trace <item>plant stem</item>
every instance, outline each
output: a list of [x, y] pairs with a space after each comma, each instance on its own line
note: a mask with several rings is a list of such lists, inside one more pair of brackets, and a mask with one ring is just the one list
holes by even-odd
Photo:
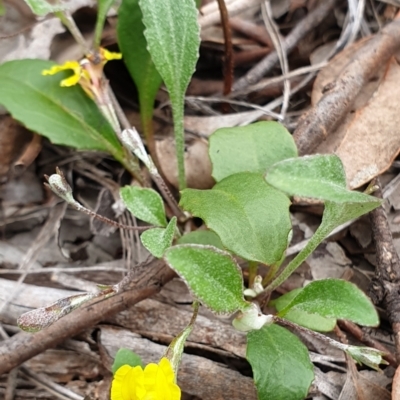
[[296, 331], [308, 334], [330, 345], [343, 351], [347, 350], [348, 346], [318, 332], [311, 330], [287, 320], [273, 315], [273, 321], [280, 325], [291, 328]]
[[321, 223], [321, 225], [310, 239], [305, 248], [286, 266], [280, 275], [265, 288], [263, 295], [267, 296], [284, 282], [300, 265], [317, 247], [320, 244], [333, 228], [331, 224], [325, 224]]
[[185, 219], [185, 215], [184, 214], [179, 207], [179, 206], [169, 189], [165, 182], [162, 178], [160, 174], [158, 172], [156, 173], [152, 173], [151, 175], [153, 180], [156, 184], [158, 188], [174, 214], [180, 220]]
[[249, 268], [248, 287], [251, 288], [252, 288], [254, 283], [255, 278], [257, 274], [258, 268], [258, 263], [254, 261], [249, 261], [248, 270]]
[[99, 220], [102, 222], [115, 227], [117, 228], [129, 230], [134, 231], [144, 231], [153, 228], [153, 226], [146, 226], [138, 227], [127, 225], [121, 224], [116, 221], [110, 219], [101, 215], [100, 215], [93, 211], [83, 206], [79, 203], [75, 201], [74, 203], [68, 203], [78, 211], [82, 212]]
[[231, 92], [233, 79], [233, 72], [234, 68], [233, 55], [232, 36], [231, 29], [229, 25], [229, 17], [227, 8], [224, 0], [217, 0], [220, 12], [222, 29], [223, 29], [224, 41], [224, 64], [223, 68], [224, 80], [224, 86], [223, 95], [227, 95]]
[[274, 277], [279, 268], [279, 265], [277, 264], [273, 265], [271, 265], [266, 276], [264, 278], [262, 282], [263, 287], [264, 286], [270, 283], [271, 281]]
[[182, 190], [186, 188], [185, 166], [184, 163], [184, 150], [185, 152], [184, 143], [184, 126], [183, 122], [184, 114], [184, 98], [181, 99], [179, 95], [173, 96], [170, 95], [171, 98], [176, 98], [172, 105], [174, 128], [175, 142], [178, 172], [179, 189]]

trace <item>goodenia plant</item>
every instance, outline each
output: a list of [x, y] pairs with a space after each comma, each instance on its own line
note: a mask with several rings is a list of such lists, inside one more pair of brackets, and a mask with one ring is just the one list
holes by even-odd
[[[304, 399], [314, 376], [307, 349], [290, 330], [306, 331], [345, 351], [357, 360], [375, 368], [382, 362], [382, 354], [373, 349], [343, 345], [319, 333], [332, 330], [338, 318], [350, 320], [365, 326], [376, 326], [379, 321], [372, 303], [357, 287], [348, 282], [331, 279], [317, 281], [280, 297], [269, 305], [276, 307], [276, 313], [264, 316], [256, 300], [265, 298], [291, 275], [333, 229], [378, 207], [381, 201], [368, 195], [347, 190], [344, 170], [339, 158], [332, 155], [297, 156], [296, 146], [289, 132], [280, 124], [273, 122], [261, 122], [244, 127], [220, 129], [211, 136], [209, 150], [216, 185], [210, 190], [185, 189], [183, 154], [183, 98], [198, 56], [199, 36], [195, 0], [122, 0], [118, 30], [119, 42], [129, 70], [138, 87], [143, 125], [151, 146], [151, 117], [156, 92], [162, 79], [169, 92], [173, 114], [181, 194], [180, 206], [185, 212], [202, 219], [208, 229], [181, 236], [177, 218], [166, 219], [163, 198], [153, 189], [129, 186], [121, 189], [120, 195], [128, 210], [137, 218], [151, 224], [141, 236], [143, 245], [156, 257], [161, 258], [183, 279], [198, 301], [216, 313], [235, 315], [233, 326], [247, 334], [247, 358], [251, 365], [259, 399]], [[101, 28], [113, 0], [100, 0], [93, 51], [85, 51], [85, 59], [58, 66], [47, 60], [17, 60], [0, 65], [0, 102], [17, 119], [31, 129], [47, 137], [55, 143], [82, 149], [100, 150], [111, 154], [134, 175], [139, 178], [137, 156], [149, 169], [152, 176], [157, 173], [136, 131], [119, 125], [123, 120], [111, 95], [102, 70], [105, 62], [121, 57], [99, 48]], [[292, 196], [314, 199], [324, 202], [325, 208], [321, 224], [306, 246], [295, 258], [285, 265], [285, 252], [291, 239], [290, 200]], [[79, 294], [21, 316], [19, 323], [22, 329], [33, 331], [42, 329], [88, 301], [113, 296], [122, 289], [120, 284], [100, 287], [96, 292]], [[43, 0], [26, 0], [38, 15], [55, 12], [79, 41], [79, 35], [64, 5], [60, 3], [51, 4]], [[91, 213], [74, 200], [71, 189], [63, 177], [56, 174], [49, 178], [49, 186], [74, 207]], [[173, 343], [175, 349], [169, 359], [172, 364], [150, 368], [172, 369], [179, 358], [185, 341], [195, 321]], [[250, 280], [245, 289], [242, 271], [237, 262], [238, 257], [248, 263]], [[256, 275], [259, 264], [268, 267], [268, 273], [263, 277]], [[135, 63], [135, 46], [139, 46], [138, 55], [139, 62]], [[172, 379], [170, 387], [178, 395]]]
[[[374, 349], [344, 345], [318, 332], [329, 332], [335, 327], [337, 319], [346, 319], [365, 326], [377, 326], [379, 322], [377, 312], [368, 297], [353, 284], [342, 280], [328, 279], [313, 282], [280, 297], [269, 304], [277, 309], [275, 314], [264, 315], [254, 297], [263, 298], [287, 278], [331, 231], [344, 222], [358, 217], [380, 205], [381, 201], [366, 194], [347, 190], [344, 171], [340, 159], [333, 155], [296, 156], [296, 149], [290, 133], [280, 124], [273, 122], [260, 122], [244, 127], [217, 130], [210, 138], [210, 153], [216, 185], [210, 190], [185, 189], [181, 194], [181, 206], [193, 215], [202, 218], [209, 229], [181, 236], [174, 217], [168, 223], [161, 197], [152, 189], [128, 186], [121, 189], [121, 197], [129, 211], [136, 217], [155, 226], [141, 234], [143, 245], [156, 257], [162, 258], [184, 280], [196, 299], [217, 314], [236, 315], [232, 325], [247, 335], [247, 358], [252, 367], [259, 399], [304, 399], [315, 376], [307, 349], [291, 330], [309, 333], [346, 352], [356, 360], [378, 370], [383, 353]], [[325, 208], [321, 224], [304, 249], [288, 264], [277, 272], [285, 258], [285, 251], [289, 243], [291, 230], [289, 214], [290, 199], [292, 195], [324, 201]], [[71, 307], [93, 298], [103, 296], [101, 292], [97, 294], [87, 294], [62, 301], [63, 309], [56, 305], [24, 314], [19, 321], [23, 328], [30, 328], [37, 312], [41, 321], [54, 322], [56, 312], [64, 316], [65, 305], [71, 300]], [[258, 265], [268, 266], [269, 272], [264, 278], [256, 277], [245, 290], [242, 270], [237, 263], [237, 256], [248, 262], [249, 268]], [[237, 147], [250, 150], [239, 163], [235, 152]], [[118, 288], [103, 287], [104, 297], [118, 293]], [[66, 201], [73, 202], [71, 196], [62, 195]], [[48, 183], [61, 181], [50, 176]]]
[[[335, 327], [337, 319], [347, 319], [365, 326], [375, 326], [379, 323], [377, 314], [370, 300], [355, 285], [341, 280], [329, 279], [314, 282], [302, 289], [298, 289], [271, 302], [277, 309], [276, 315], [263, 315], [258, 307], [244, 297], [243, 276], [234, 256], [247, 260], [251, 266], [254, 262], [268, 266], [270, 270], [265, 286], [255, 294], [267, 294], [284, 282], [330, 232], [338, 226], [370, 211], [380, 205], [380, 200], [365, 194], [347, 190], [344, 170], [340, 159], [333, 155], [320, 155], [297, 157], [296, 147], [290, 134], [282, 125], [274, 122], [260, 122], [245, 127], [219, 129], [210, 138], [209, 154], [213, 165], [213, 175], [217, 182], [211, 190], [184, 189], [181, 193], [180, 206], [194, 216], [201, 218], [210, 230], [175, 238], [178, 244], [172, 246], [160, 241], [157, 250], [152, 253], [159, 257], [161, 252], [166, 263], [179, 274], [199, 301], [216, 313], [223, 314], [239, 313], [234, 322], [235, 328], [248, 332], [247, 358], [252, 366], [259, 399], [304, 399], [314, 376], [307, 350], [295, 335], [280, 325], [288, 324], [299, 329], [309, 328], [315, 331], [330, 331]], [[282, 263], [290, 239], [291, 227], [289, 212], [290, 196], [322, 200], [326, 204], [321, 224], [304, 249], [277, 274], [277, 269]], [[141, 198], [149, 196], [151, 189], [134, 189], [127, 187], [120, 190], [122, 197], [130, 211], [136, 216], [143, 215]], [[381, 353], [363, 349], [364, 361], [376, 369], [381, 359]], [[353, 355], [355, 351], [335, 342], [329, 343]], [[153, 215], [163, 213], [161, 198], [156, 212], [152, 205]], [[154, 217], [145, 217], [143, 221], [155, 223]], [[127, 196], [133, 189], [136, 193], [135, 200]], [[164, 221], [164, 230], [168, 230]]]

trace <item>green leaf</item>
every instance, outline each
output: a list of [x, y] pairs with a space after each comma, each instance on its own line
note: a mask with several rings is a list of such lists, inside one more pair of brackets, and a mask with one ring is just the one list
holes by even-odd
[[211, 245], [222, 250], [225, 249], [218, 235], [212, 231], [206, 230], [197, 230], [192, 232], [191, 232], [182, 236], [178, 239], [177, 244], [192, 244]]
[[346, 319], [365, 326], [377, 326], [379, 322], [378, 314], [370, 300], [357, 286], [347, 281], [335, 279], [326, 279], [313, 282], [309, 284], [280, 312], [280, 316], [285, 316], [289, 310], [300, 310], [309, 313], [318, 314], [324, 317], [340, 319]]
[[283, 125], [273, 121], [262, 121], [244, 127], [222, 128], [213, 133], [210, 138], [209, 153], [213, 166], [213, 176], [217, 182], [230, 175], [241, 172], [264, 172], [275, 163], [279, 161], [297, 156], [297, 149], [292, 136]]
[[[291, 309], [285, 313], [283, 317], [288, 320], [312, 330], [317, 331], [324, 332], [328, 332], [333, 330], [336, 324], [336, 318], [327, 318], [322, 316], [317, 313], [313, 314], [306, 312], [300, 309]], [[285, 309], [291, 302], [303, 289], [299, 288], [300, 289], [295, 289], [279, 297], [279, 298], [269, 302], [269, 305], [274, 306], [277, 310], [279, 312]]]
[[5, 15], [6, 10], [3, 0], [0, 0], [0, 17]]
[[165, 214], [164, 205], [161, 197], [155, 190], [147, 188], [143, 188], [135, 186], [126, 186], [120, 189], [120, 194], [123, 201], [129, 211], [136, 217], [141, 220], [156, 226], [163, 227], [167, 227], [167, 222]]
[[96, 23], [94, 37], [94, 44], [97, 48], [100, 44], [102, 32], [107, 14], [113, 4], [114, 4], [115, 0], [97, 0], [98, 6], [97, 18]]
[[198, 23], [198, 13], [194, 0], [138, 0], [143, 14], [143, 22], [146, 28], [144, 33], [152, 59], [168, 90], [172, 107], [173, 116], [180, 189], [186, 188], [184, 166], [184, 131], [183, 124], [184, 96], [191, 77], [195, 70], [200, 42], [200, 29]]
[[307, 396], [308, 390], [314, 378], [313, 365], [310, 361], [307, 348], [304, 345], [296, 336], [287, 330], [277, 325], [274, 324], [265, 326], [259, 330], [255, 330], [248, 333], [247, 338], [247, 353], [246, 357], [251, 365], [259, 400], [302, 400]]
[[291, 195], [314, 198], [339, 203], [351, 202], [358, 203], [364, 203], [372, 200], [371, 196], [355, 191], [350, 191], [346, 189], [346, 178], [344, 169], [340, 158], [335, 155], [313, 155], [299, 158], [293, 158], [276, 163], [266, 172], [266, 181], [271, 185]]
[[180, 275], [194, 294], [202, 303], [213, 311], [217, 313], [231, 314], [239, 310], [246, 309], [249, 305], [243, 298], [243, 282], [241, 270], [229, 253], [220, 250], [211, 246], [193, 245], [180, 245], [169, 248], [165, 253], [164, 258], [168, 265]]
[[147, 126], [147, 121], [152, 119], [154, 102], [157, 92], [161, 84], [162, 79], [157, 70], [147, 49], [147, 42], [143, 32], [145, 28], [142, 19], [142, 13], [139, 4], [139, 0], [123, 0], [118, 13], [118, 22], [117, 29], [119, 46], [123, 54], [123, 58], [130, 74], [138, 90], [140, 107], [143, 125]]
[[47, 0], [24, 0], [26, 4], [30, 7], [33, 13], [39, 16], [44, 16], [48, 14], [67, 9], [66, 5], [61, 3], [51, 4], [52, 3], [45, 1]]
[[18, 120], [24, 124], [27, 128], [47, 137], [54, 143], [82, 149], [98, 150], [110, 153], [119, 161], [125, 162], [123, 149], [112, 129], [95, 104], [79, 86], [66, 88], [60, 86], [60, 81], [73, 72], [61, 72], [53, 76], [42, 76], [41, 72], [52, 67], [55, 63], [42, 60], [15, 60], [0, 65], [0, 103]]
[[171, 246], [174, 236], [177, 221], [176, 217], [173, 217], [166, 228], [155, 228], [144, 231], [140, 237], [143, 245], [152, 255], [158, 258], [162, 257], [166, 249]]
[[124, 365], [128, 365], [132, 367], [139, 366], [143, 367], [144, 369], [144, 365], [141, 359], [141, 357], [132, 351], [128, 349], [124, 348], [120, 348], [117, 352], [112, 366], [112, 370], [113, 376], [119, 368]]
[[245, 259], [264, 263], [270, 265], [280, 263], [288, 242], [288, 236], [291, 230], [291, 223], [289, 213], [289, 200], [284, 194], [265, 183], [261, 175], [256, 173], [239, 173], [228, 177], [217, 184], [210, 190], [201, 190], [187, 189], [183, 191], [180, 204], [183, 208], [194, 215], [203, 219], [208, 227], [217, 233], [226, 248]]

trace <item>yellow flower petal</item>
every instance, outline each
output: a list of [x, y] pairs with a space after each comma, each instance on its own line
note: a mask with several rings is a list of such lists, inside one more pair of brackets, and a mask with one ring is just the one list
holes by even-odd
[[100, 52], [103, 57], [107, 60], [114, 60], [123, 58], [121, 53], [111, 52], [104, 48], [100, 48]]
[[68, 78], [65, 79], [60, 82], [60, 86], [65, 87], [69, 87], [75, 85], [79, 82], [82, 73], [82, 69], [78, 61], [68, 61], [61, 65], [54, 65], [51, 69], [42, 71], [42, 75], [53, 75], [59, 72], [66, 70], [73, 70], [74, 74]]
[[168, 382], [174, 382], [175, 376], [172, 366], [169, 360], [165, 357], [163, 357], [160, 361], [159, 365], [161, 370], [162, 370]]
[[67, 70], [70, 69], [74, 70], [75, 73], [78, 68], [80, 71], [80, 66], [78, 62], [76, 61], [68, 61], [61, 65], [56, 65], [52, 67], [48, 70], [44, 70], [42, 71], [42, 75], [53, 75], [61, 71]]
[[128, 365], [124, 365], [117, 370], [114, 376], [111, 389], [111, 400], [142, 400], [145, 394], [145, 390], [143, 384], [144, 372], [140, 366], [132, 367]]
[[80, 76], [75, 74], [70, 77], [65, 79], [60, 82], [60, 86], [64, 87], [68, 87], [76, 85], [79, 81], [80, 80]]
[[114, 377], [111, 390], [111, 400], [180, 400], [181, 396], [181, 391], [174, 381], [175, 377], [171, 364], [167, 358], [162, 358], [158, 365], [153, 363], [147, 365], [143, 371], [140, 367], [132, 367], [125, 365], [119, 368]]

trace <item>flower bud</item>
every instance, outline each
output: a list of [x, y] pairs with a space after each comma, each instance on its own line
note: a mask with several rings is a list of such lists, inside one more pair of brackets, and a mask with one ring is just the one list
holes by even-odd
[[385, 355], [385, 353], [374, 348], [366, 347], [352, 346], [348, 346], [345, 351], [355, 360], [360, 364], [364, 364], [376, 370], [380, 370], [379, 364], [388, 364], [388, 362], [381, 357]]
[[149, 156], [145, 149], [142, 141], [139, 134], [135, 128], [127, 129], [123, 130], [119, 137], [121, 141], [124, 146], [138, 157], [146, 166], [151, 174], [157, 173], [157, 171], [153, 162]]
[[65, 177], [61, 170], [57, 166], [56, 170], [56, 174], [52, 174], [49, 178], [46, 174], [45, 177], [48, 181], [48, 184], [44, 184], [51, 189], [54, 193], [63, 199], [69, 204], [75, 205], [77, 203], [73, 197], [72, 190]]
[[268, 324], [268, 325], [273, 323], [273, 315], [263, 315], [258, 305], [253, 302], [248, 308], [244, 310], [234, 319], [232, 323], [235, 328], [240, 331], [244, 332], [248, 332], [248, 331], [261, 329], [264, 325]]

